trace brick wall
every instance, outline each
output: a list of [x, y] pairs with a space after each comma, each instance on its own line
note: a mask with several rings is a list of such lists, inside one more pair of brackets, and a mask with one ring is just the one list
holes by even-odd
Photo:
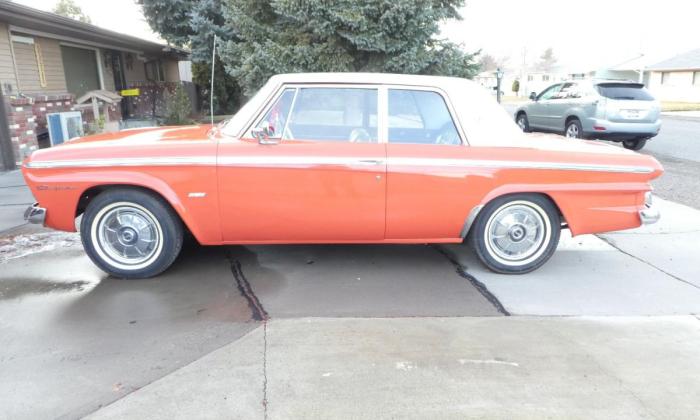
[[[90, 132], [90, 125], [94, 120], [91, 104], [76, 106], [74, 96], [70, 94], [57, 94], [55, 95], [39, 95], [27, 97], [13, 97], [5, 98], [9, 130], [16, 162], [20, 162], [32, 152], [40, 147], [47, 147], [51, 142], [39, 142], [37, 137], [47, 133], [46, 114], [59, 112], [78, 111], [82, 113], [84, 129], [86, 133]], [[120, 106], [110, 106], [109, 111], [111, 121], [118, 121], [122, 118]], [[100, 114], [104, 111], [101, 103], [100, 104]]]
[[36, 123], [32, 107], [34, 101], [30, 98], [6, 98], [6, 109], [11, 141], [16, 162], [20, 162], [34, 150], [38, 148], [36, 133]]

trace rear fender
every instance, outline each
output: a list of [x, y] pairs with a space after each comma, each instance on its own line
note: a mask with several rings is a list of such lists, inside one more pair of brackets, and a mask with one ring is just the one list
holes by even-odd
[[595, 233], [639, 227], [641, 223], [638, 212], [644, 207], [644, 193], [652, 189], [646, 182], [630, 183], [572, 184], [553, 184], [549, 185], [533, 184], [516, 184], [504, 185], [493, 190], [486, 195], [480, 204], [484, 205], [496, 198], [507, 194], [524, 193], [537, 193], [545, 195], [550, 198], [560, 211], [564, 223], [568, 225], [572, 235]]

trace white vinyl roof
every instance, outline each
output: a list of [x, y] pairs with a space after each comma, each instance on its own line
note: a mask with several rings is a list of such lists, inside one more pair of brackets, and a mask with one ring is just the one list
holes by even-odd
[[525, 142], [522, 133], [509, 114], [496, 101], [495, 96], [478, 84], [464, 78], [432, 76], [377, 73], [298, 73], [274, 75], [229, 122], [223, 130], [225, 134], [236, 137], [242, 135], [250, 121], [279, 89], [284, 84], [373, 84], [391, 86], [411, 86], [436, 88], [444, 92], [452, 106], [470, 146], [523, 146]]

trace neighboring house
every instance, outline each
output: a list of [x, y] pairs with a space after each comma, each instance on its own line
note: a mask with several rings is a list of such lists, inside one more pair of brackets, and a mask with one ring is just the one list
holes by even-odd
[[[503, 69], [504, 74], [501, 83], [501, 91], [508, 96], [516, 96], [512, 89], [513, 82], [517, 79], [520, 83], [520, 89], [517, 96], [526, 97], [532, 92], [538, 93], [547, 87], [554, 83], [565, 79], [569, 75], [556, 72], [547, 72], [536, 70], [527, 70], [523, 72], [517, 69]], [[496, 75], [495, 71], [486, 71], [480, 73], [474, 77], [474, 81], [485, 87], [495, 95], [495, 87], [497, 83]]]
[[700, 48], [699, 48], [671, 58], [652, 65], [648, 67], [650, 74], [648, 88], [657, 99], [668, 101], [691, 102], [700, 102]]
[[649, 74], [646, 69], [650, 63], [648, 57], [642, 54], [641, 54], [633, 58], [609, 67], [604, 67], [595, 71], [595, 77], [602, 79], [623, 80], [636, 81], [648, 85], [649, 79]]
[[[108, 30], [57, 15], [3, 0], [0, 3], [0, 84], [8, 127], [0, 127], [0, 153], [7, 153], [9, 140], [16, 163], [39, 146], [46, 146], [46, 113], [83, 109], [75, 104], [75, 99], [92, 90], [120, 92], [125, 89], [139, 88], [139, 96], [124, 97], [121, 104], [110, 109], [110, 119], [115, 120], [154, 117], [163, 106], [165, 91], [172, 91], [181, 81], [180, 73], [189, 74], [186, 66], [181, 67], [179, 62], [188, 60], [188, 52]], [[83, 120], [91, 121], [92, 111], [83, 113]], [[10, 135], [6, 140], [8, 128]]]

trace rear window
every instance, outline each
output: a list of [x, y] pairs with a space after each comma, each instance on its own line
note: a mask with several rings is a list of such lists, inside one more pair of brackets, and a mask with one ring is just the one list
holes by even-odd
[[606, 98], [617, 100], [630, 100], [653, 101], [654, 99], [648, 91], [640, 84], [618, 83], [607, 83], [603, 84], [598, 84], [596, 87], [599, 93]]

